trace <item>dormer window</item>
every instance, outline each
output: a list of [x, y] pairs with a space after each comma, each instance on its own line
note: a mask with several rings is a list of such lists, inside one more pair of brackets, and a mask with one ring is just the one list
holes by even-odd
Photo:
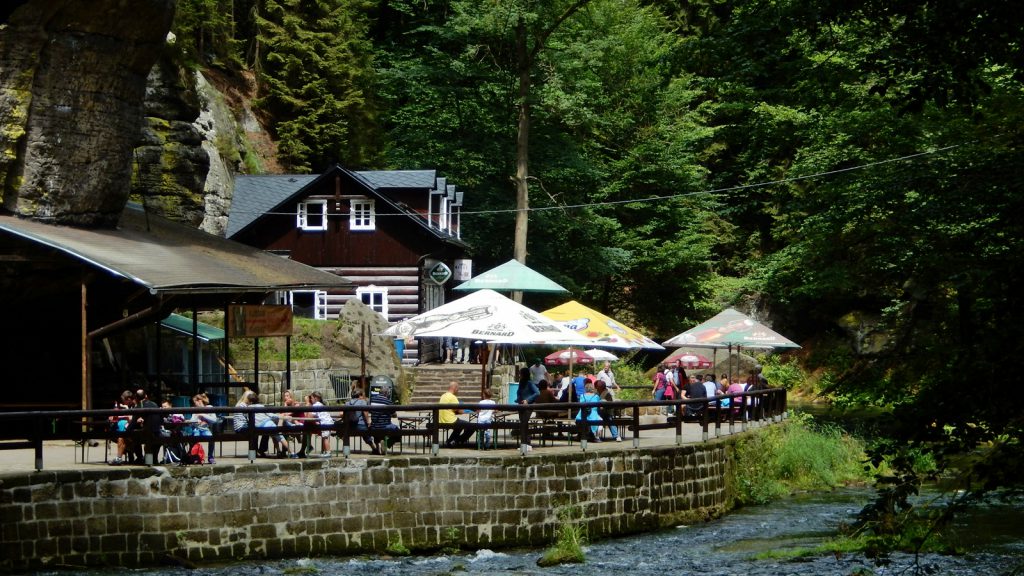
[[297, 225], [301, 230], [316, 231], [327, 230], [327, 201], [323, 199], [318, 200], [307, 200], [299, 203], [297, 213]]
[[350, 218], [349, 220], [350, 230], [375, 230], [375, 201], [371, 199], [352, 199], [350, 205]]

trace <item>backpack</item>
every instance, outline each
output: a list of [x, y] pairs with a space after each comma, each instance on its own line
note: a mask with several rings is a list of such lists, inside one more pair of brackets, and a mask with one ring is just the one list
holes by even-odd
[[206, 459], [205, 450], [200, 442], [196, 442], [192, 447], [185, 462], [188, 464], [202, 464]]

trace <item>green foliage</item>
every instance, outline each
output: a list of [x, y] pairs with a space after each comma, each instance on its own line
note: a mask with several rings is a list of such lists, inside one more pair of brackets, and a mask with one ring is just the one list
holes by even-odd
[[[291, 361], [311, 360], [323, 358], [322, 336], [321, 332], [324, 321], [297, 317], [292, 320], [294, 328], [291, 343]], [[286, 357], [286, 339], [283, 337], [259, 338], [260, 362], [284, 361]], [[230, 346], [231, 363], [236, 366], [251, 365], [254, 357], [254, 340], [249, 338], [232, 338]], [[200, 320], [216, 327], [223, 327], [223, 313], [204, 314]]]
[[390, 554], [396, 556], [407, 556], [411, 554], [411, 552], [408, 547], [404, 544], [401, 533], [397, 533], [389, 539], [389, 542], [386, 550]]
[[458, 527], [450, 526], [445, 529], [442, 541], [443, 544], [441, 552], [445, 554], [455, 554], [460, 552], [461, 533]]
[[747, 435], [736, 444], [736, 471], [737, 501], [742, 504], [759, 504], [769, 502], [797, 490], [815, 490], [828, 489], [845, 483], [866, 481], [868, 472], [863, 465], [863, 442], [842, 433], [838, 428], [815, 426], [811, 417], [796, 415], [782, 425], [760, 430], [757, 434]]
[[805, 385], [807, 381], [807, 377], [796, 358], [791, 357], [787, 358], [777, 355], [769, 355], [762, 362], [764, 376], [768, 379], [772, 386], [779, 387], [783, 387], [789, 390], [795, 390]]
[[537, 563], [540, 567], [570, 563], [585, 563], [585, 555], [583, 547], [587, 542], [587, 529], [582, 520], [582, 513], [578, 507], [565, 507], [558, 510], [558, 518], [559, 522], [555, 544], [547, 550]]
[[351, 167], [363, 166], [375, 156], [375, 139], [372, 60], [372, 49], [367, 39], [368, 27], [366, 12], [370, 4], [361, 0], [321, 0], [314, 2], [299, 0], [263, 0], [256, 17], [260, 50], [257, 62], [260, 82], [264, 89], [258, 104], [273, 119], [272, 128], [279, 141], [280, 160], [293, 171], [320, 171], [340, 161]]
[[[679, 4], [671, 1], [591, 0], [565, 20], [558, 19], [574, 2], [522, 0], [372, 3], [356, 0], [181, 0], [175, 28], [183, 55], [205, 66], [253, 65], [260, 83], [260, 112], [273, 126], [289, 170], [318, 170], [328, 163], [437, 169], [469, 194], [461, 226], [479, 270], [508, 260], [515, 215], [512, 189], [519, 82], [515, 30], [521, 18], [536, 57], [529, 69], [531, 208], [528, 264], [572, 290], [574, 297], [651, 334], [672, 335], [737, 302], [770, 310], [776, 329], [809, 346], [804, 369], [839, 404], [891, 407], [893, 427], [869, 449], [876, 465], [886, 462], [895, 484], [918, 482], [921, 457], [941, 471], [959, 456], [989, 447], [1004, 456], [1005, 471], [986, 458], [961, 460], [984, 477], [978, 486], [1020, 484], [1022, 424], [1017, 414], [1022, 386], [1008, 386], [1000, 403], [983, 394], [962, 394], [965, 373], [973, 383], [1006, 381], [1006, 359], [1024, 356], [1024, 339], [1006, 327], [1024, 325], [1024, 231], [1022, 182], [1023, 70], [1013, 38], [1019, 27], [1013, 2], [968, 2], [924, 9], [914, 2], [813, 3], [800, 1]], [[789, 387], [803, 377], [795, 363], [768, 364], [769, 379]], [[851, 316], [867, 320], [837, 329], [837, 320]]]
[[253, 4], [253, 0], [181, 0], [177, 2], [172, 30], [176, 37], [173, 47], [178, 51], [183, 62], [194, 67], [209, 65], [224, 68], [239, 69], [242, 64], [242, 52], [244, 48], [244, 41], [236, 37], [237, 22], [236, 15], [244, 16], [248, 8]]
[[638, 365], [627, 362], [617, 362], [614, 367], [616, 382], [620, 387], [634, 387], [638, 386], [642, 388], [624, 388], [615, 394], [617, 400], [634, 400], [651, 399], [651, 385], [650, 380], [645, 374], [644, 370]]

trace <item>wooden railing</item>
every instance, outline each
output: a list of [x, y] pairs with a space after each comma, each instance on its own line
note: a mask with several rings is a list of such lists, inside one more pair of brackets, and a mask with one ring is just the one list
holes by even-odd
[[[521, 453], [528, 451], [531, 437], [545, 434], [543, 427], [531, 425], [554, 419], [531, 417], [534, 412], [558, 412], [566, 414], [560, 420], [570, 428], [575, 424], [577, 437], [583, 450], [587, 449], [587, 433], [590, 426], [619, 425], [632, 433], [633, 447], [639, 447], [642, 430], [675, 429], [675, 444], [682, 444], [682, 427], [685, 422], [701, 426], [703, 441], [708, 441], [712, 429], [717, 437], [726, 423], [731, 434], [738, 422], [745, 431], [749, 422], [781, 419], [786, 410], [786, 390], [779, 388], [707, 398], [664, 400], [638, 400], [580, 403], [554, 403], [523, 405], [462, 403], [458, 405], [433, 404], [352, 406], [348, 405], [287, 407], [281, 406], [242, 407], [140, 408], [127, 410], [134, 419], [154, 418], [160, 421], [173, 414], [211, 413], [224, 417], [226, 431], [213, 431], [211, 436], [174, 436], [168, 438], [155, 433], [157, 426], [144, 424], [121, 433], [109, 427], [109, 417], [125, 416], [125, 410], [60, 410], [0, 412], [0, 450], [33, 449], [35, 454], [35, 468], [42, 471], [44, 440], [72, 440], [82, 445], [95, 440], [105, 441], [126, 438], [149, 445], [179, 442], [184, 438], [191, 442], [216, 442], [243, 441], [248, 443], [248, 460], [254, 461], [257, 442], [261, 435], [308, 433], [314, 436], [327, 429], [341, 440], [343, 456], [349, 457], [352, 440], [368, 433], [378, 438], [417, 436], [430, 443], [431, 454], [438, 455], [441, 431], [451, 426], [439, 424], [439, 411], [448, 409], [477, 411], [486, 410], [517, 416], [488, 424], [471, 424], [478, 430], [514, 430]], [[396, 412], [421, 414], [414, 427], [401, 427], [397, 430], [370, 429], [367, 433], [356, 429], [347, 416], [351, 411], [388, 411], [393, 418]], [[256, 414], [261, 413], [286, 414], [300, 413], [313, 414], [324, 411], [331, 413], [335, 423], [330, 425], [308, 422], [300, 429], [295, 426], [256, 427]], [[641, 411], [647, 407], [671, 408], [675, 414], [663, 422], [641, 423]], [[579, 410], [593, 408], [624, 415], [608, 420], [572, 420]], [[247, 426], [239, 433], [231, 427], [234, 414], [245, 414]], [[699, 414], [693, 418], [680, 417], [688, 405], [701, 406]], [[728, 397], [730, 407], [719, 406]]]

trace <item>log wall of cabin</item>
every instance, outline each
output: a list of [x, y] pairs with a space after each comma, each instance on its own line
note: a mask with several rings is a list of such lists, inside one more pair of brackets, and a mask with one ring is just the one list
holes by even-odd
[[388, 289], [388, 322], [394, 322], [419, 314], [419, 267], [413, 267], [323, 267], [322, 270], [343, 276], [354, 283], [355, 287], [349, 290], [327, 293], [327, 318], [337, 318], [344, 304], [350, 299], [356, 297], [356, 288], [374, 286]]

